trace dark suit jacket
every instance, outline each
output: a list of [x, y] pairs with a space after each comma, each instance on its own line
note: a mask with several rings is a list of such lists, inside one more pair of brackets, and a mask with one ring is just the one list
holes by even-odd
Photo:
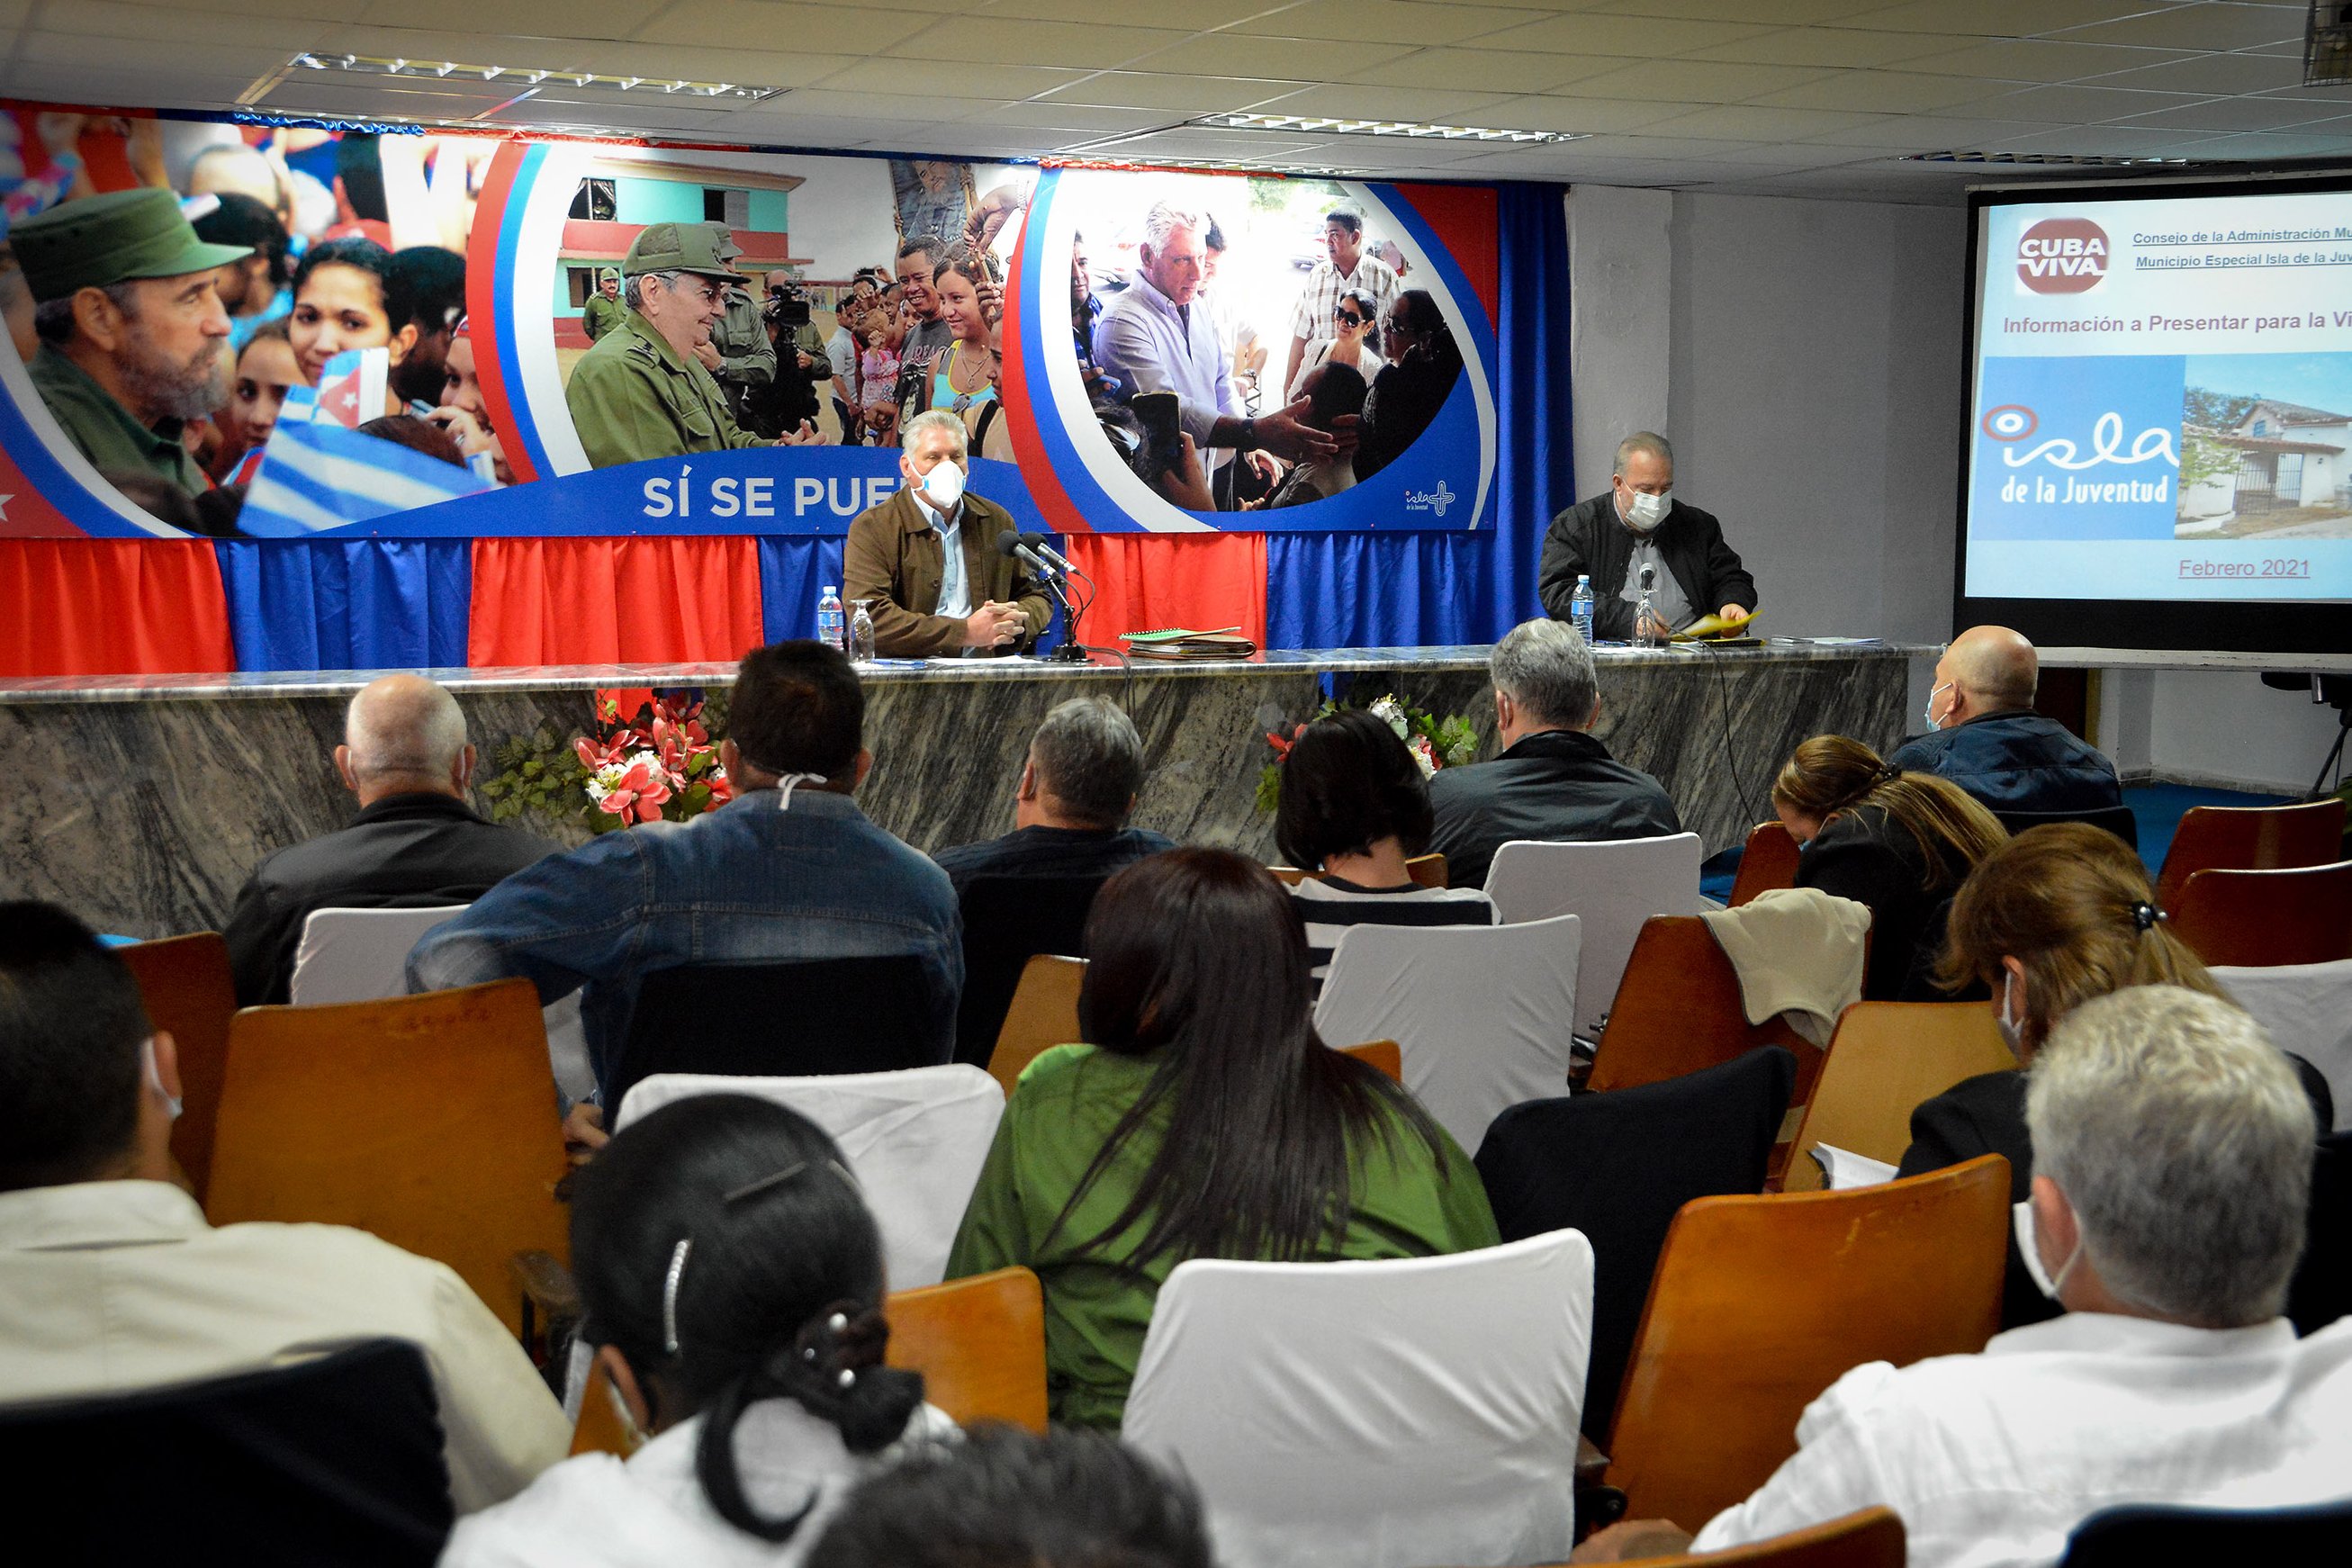
[[1445, 854], [1449, 884], [1458, 888], [1483, 888], [1495, 851], [1508, 841], [1602, 841], [1671, 835], [1682, 831], [1673, 802], [1655, 778], [1612, 759], [1603, 742], [1583, 731], [1554, 731], [1526, 736], [1494, 761], [1441, 770], [1428, 783], [1435, 826], [1429, 848]]
[[[1567, 621], [1578, 575], [1589, 575], [1594, 598], [1594, 635], [1597, 639], [1625, 640], [1633, 635], [1634, 607], [1618, 597], [1625, 585], [1634, 538], [1618, 516], [1612, 493], [1606, 490], [1556, 515], [1547, 532], [1539, 561], [1538, 592], [1548, 615]], [[1704, 616], [1732, 603], [1752, 611], [1758, 603], [1755, 583], [1724, 539], [1720, 524], [1713, 515], [1675, 500], [1653, 536], [1663, 558], [1696, 615]]]
[[557, 846], [517, 828], [487, 823], [460, 800], [435, 793], [387, 795], [360, 811], [347, 828], [278, 851], [262, 862], [241, 889], [225, 931], [239, 1005], [285, 1004], [304, 922], [316, 909], [412, 907], [471, 902], [509, 875], [554, 852]]
[[1979, 715], [1955, 726], [1909, 738], [1886, 761], [1895, 770], [1930, 773], [1946, 778], [1996, 812], [2058, 812], [2110, 808], [2122, 805], [2119, 779], [2110, 760], [2053, 720], [2027, 710]]
[[1949, 900], [1958, 888], [1958, 877], [1928, 879], [1929, 865], [1914, 836], [1879, 806], [1865, 805], [1839, 815], [1802, 850], [1794, 884], [1864, 903], [1872, 912], [1871, 953], [1864, 988], [1864, 999], [1881, 1001], [1940, 1001], [1953, 998], [1925, 987], [1945, 933]]
[[[868, 600], [878, 657], [914, 658], [957, 654], [963, 647], [964, 621], [937, 614], [945, 565], [944, 549], [923, 508], [904, 488], [853, 521], [845, 545], [843, 595], [845, 608], [860, 598]], [[1051, 620], [1051, 605], [1043, 587], [1013, 559], [996, 552], [998, 534], [1015, 525], [1004, 508], [967, 492], [962, 500], [961, 539], [971, 603], [975, 610], [983, 600], [1019, 604], [1028, 622], [1026, 634], [1008, 653], [1032, 646]]]

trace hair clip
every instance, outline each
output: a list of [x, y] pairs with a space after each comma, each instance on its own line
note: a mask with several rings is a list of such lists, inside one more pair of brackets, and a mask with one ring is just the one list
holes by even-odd
[[820, 1162], [799, 1161], [771, 1174], [755, 1180], [723, 1194], [722, 1203], [729, 1205], [763, 1194], [788, 1182], [814, 1164], [822, 1168], [829, 1168], [855, 1191], [859, 1190], [855, 1176], [836, 1161], [826, 1159]]
[[677, 1298], [691, 1244], [691, 1237], [680, 1239], [674, 1249], [666, 1278], [663, 1299], [663, 1318], [666, 1352], [674, 1356], [679, 1352], [680, 1345], [677, 1319]]
[[2166, 912], [2153, 903], [2143, 900], [2134, 903], [2132, 910], [2136, 929], [2142, 932], [2151, 930], [2158, 922], [2168, 919]]

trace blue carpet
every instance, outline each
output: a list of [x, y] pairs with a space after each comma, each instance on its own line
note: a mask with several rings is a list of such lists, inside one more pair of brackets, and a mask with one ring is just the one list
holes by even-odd
[[2181, 818], [2192, 806], [2208, 805], [2249, 807], [2287, 804], [2293, 797], [2168, 784], [2142, 784], [2125, 788], [2124, 804], [2131, 809], [2137, 824], [2138, 851], [2152, 878], [2158, 871]]

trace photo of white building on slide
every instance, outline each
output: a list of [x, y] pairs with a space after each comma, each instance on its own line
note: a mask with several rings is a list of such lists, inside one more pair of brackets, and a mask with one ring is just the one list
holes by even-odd
[[[2182, 469], [2176, 534], [2179, 538], [2352, 538], [2352, 354], [2293, 356], [2231, 356], [2188, 360], [2182, 432]], [[2258, 387], [2273, 384], [2326, 397], [2323, 405], [2264, 395]], [[2248, 374], [2258, 369], [2263, 379], [2258, 384]]]

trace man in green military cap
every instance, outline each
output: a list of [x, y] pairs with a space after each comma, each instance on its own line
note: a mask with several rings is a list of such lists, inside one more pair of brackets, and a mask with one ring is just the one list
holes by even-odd
[[[726, 285], [740, 276], [730, 266], [709, 224], [659, 223], [646, 227], [631, 245], [623, 264], [626, 313], [621, 325], [593, 344], [572, 369], [566, 401], [590, 465], [600, 468], [651, 458], [773, 444], [740, 427], [705, 361], [709, 356], [712, 328], [726, 314]], [[785, 440], [804, 445], [820, 438], [806, 426]]]
[[[756, 394], [774, 383], [778, 357], [752, 296], [751, 278], [736, 272], [726, 284], [723, 316], [712, 328], [709, 348], [697, 355], [719, 382], [739, 425], [768, 438], [780, 434], [780, 426], [765, 424], [753, 412]], [[724, 224], [709, 224], [719, 257], [730, 267], [742, 253]]]
[[35, 324], [41, 344], [28, 370], [49, 411], [84, 457], [101, 473], [152, 476], [195, 495], [210, 482], [181, 442], [184, 422], [212, 414], [229, 401], [230, 362], [223, 352], [231, 328], [215, 283], [217, 268], [249, 256], [250, 247], [209, 244], [199, 239], [168, 189], [142, 188], [69, 201], [15, 226], [9, 239], [36, 304]]
[[598, 291], [590, 297], [583, 309], [583, 324], [586, 335], [592, 343], [603, 338], [621, 324], [627, 312], [621, 301], [621, 278], [618, 271], [607, 268], [600, 273]]

